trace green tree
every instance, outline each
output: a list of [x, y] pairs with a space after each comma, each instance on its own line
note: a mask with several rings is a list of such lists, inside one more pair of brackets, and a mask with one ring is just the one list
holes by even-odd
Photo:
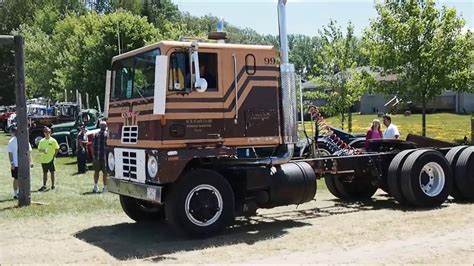
[[0, 105], [11, 105], [15, 103], [15, 93], [11, 93], [15, 91], [14, 76], [14, 56], [12, 51], [13, 47], [11, 46], [0, 46]]
[[[130, 12], [133, 14], [137, 15], [141, 14], [142, 10], [144, 6], [144, 1], [142, 0], [86, 0], [86, 6], [100, 14], [107, 14], [112, 13], [120, 9], [122, 9]], [[145, 0], [146, 2], [150, 0]]]
[[23, 23], [20, 27], [18, 34], [23, 35], [25, 39], [25, 68], [27, 91], [28, 97], [43, 97], [47, 94], [54, 99], [55, 92], [52, 88], [51, 83], [53, 76], [54, 70], [57, 65], [55, 61], [55, 53], [53, 50], [53, 46], [51, 43], [51, 37], [44, 32], [37, 26], [29, 26]]
[[95, 13], [90, 13], [84, 16], [77, 17], [71, 16], [58, 23], [53, 36], [52, 40], [56, 54], [55, 54], [57, 66], [54, 72], [54, 77], [52, 83], [57, 92], [61, 92], [65, 89], [77, 89], [83, 93], [87, 92], [92, 97], [104, 95], [105, 73], [110, 67], [112, 57], [119, 54], [118, 39], [118, 34], [120, 37], [120, 50], [122, 53], [145, 46], [146, 44], [159, 40], [160, 36], [156, 29], [142, 17], [137, 16], [125, 11], [117, 11], [117, 12], [105, 15], [99, 15]]
[[[317, 59], [318, 63], [321, 68], [317, 70], [320, 76], [316, 78], [316, 83], [324, 87], [332, 89], [332, 92], [326, 95], [322, 94], [316, 95], [327, 99], [327, 104], [324, 108], [326, 112], [340, 115], [343, 130], [344, 126], [346, 114], [351, 112], [351, 108], [356, 101], [360, 100], [367, 87], [363, 86], [361, 79], [367, 76], [366, 74], [359, 74], [356, 70], [357, 67], [358, 51], [357, 41], [353, 34], [353, 26], [349, 23], [346, 30], [345, 36], [340, 27], [333, 21], [332, 21], [320, 31], [321, 47], [317, 53]], [[349, 115], [349, 131], [351, 131], [351, 115]]]
[[289, 60], [295, 65], [295, 69], [299, 75], [303, 75], [303, 74], [309, 77], [314, 77], [316, 73], [314, 67], [316, 64], [316, 56], [317, 52], [320, 48], [320, 43], [317, 37], [311, 37], [303, 35], [288, 35], [289, 49]]
[[461, 34], [461, 30], [465, 24], [464, 20], [457, 16], [455, 9], [443, 7], [439, 11], [434, 1], [430, 0], [411, 1], [392, 1], [376, 5], [378, 16], [371, 24], [365, 34], [365, 51], [369, 58], [372, 66], [380, 68], [384, 74], [393, 74], [397, 76], [396, 86], [386, 86], [386, 93], [396, 93], [406, 100], [410, 99], [422, 104], [422, 135], [426, 136], [426, 105], [445, 90], [466, 91], [470, 89], [468, 84], [474, 79], [473, 71], [470, 67], [473, 61], [472, 50], [472, 33]]

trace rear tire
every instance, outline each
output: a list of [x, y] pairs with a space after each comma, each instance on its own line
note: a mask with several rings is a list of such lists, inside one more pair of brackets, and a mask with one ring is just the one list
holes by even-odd
[[452, 170], [454, 179], [451, 195], [455, 200], [465, 200], [459, 189], [459, 184], [457, 184], [456, 175], [456, 170], [455, 172], [457, 162], [459, 157], [463, 150], [467, 148], [467, 146], [459, 146], [451, 149], [449, 151], [445, 156]]
[[69, 154], [69, 147], [66, 143], [62, 143], [60, 144], [59, 145], [59, 149], [58, 154], [62, 156], [68, 156]]
[[172, 187], [166, 198], [165, 207], [167, 222], [177, 233], [196, 238], [203, 238], [212, 236], [224, 229], [234, 218], [234, 194], [232, 188], [226, 179], [217, 172], [205, 169], [195, 169], [188, 172], [176, 183]]
[[32, 132], [30, 135], [30, 143], [33, 148], [37, 148], [39, 144], [39, 142], [43, 137], [43, 133], [39, 131], [35, 132]]
[[351, 201], [356, 200], [366, 200], [371, 199], [373, 195], [374, 195], [378, 188], [372, 184], [370, 178], [355, 177], [355, 179], [349, 182], [343, 179], [345, 178], [340, 176], [333, 178], [335, 186], [337, 190], [340, 194], [340, 199]]
[[410, 205], [410, 203], [403, 194], [401, 186], [401, 170], [404, 163], [408, 156], [416, 150], [406, 150], [397, 154], [393, 159], [390, 164], [388, 169], [387, 180], [388, 189], [389, 193], [399, 204], [404, 205]]
[[440, 152], [432, 150], [417, 150], [408, 156], [402, 167], [401, 174], [401, 185], [403, 194], [410, 203], [417, 206], [428, 207], [437, 207], [443, 203], [451, 192], [452, 186], [452, 172], [448, 162], [444, 156]]
[[341, 193], [338, 190], [335, 184], [335, 179], [339, 177], [337, 176], [327, 176], [324, 178], [326, 186], [330, 193], [334, 196], [338, 198], [342, 198], [343, 197]]
[[470, 201], [474, 201], [474, 147], [469, 147], [464, 149], [460, 155], [457, 161], [455, 171], [455, 182], [458, 189], [463, 199]]
[[150, 221], [165, 220], [165, 215], [164, 206], [156, 204], [142, 200], [122, 195], [120, 195], [120, 202], [123, 210], [127, 215], [129, 217], [133, 220], [137, 222], [145, 222]]

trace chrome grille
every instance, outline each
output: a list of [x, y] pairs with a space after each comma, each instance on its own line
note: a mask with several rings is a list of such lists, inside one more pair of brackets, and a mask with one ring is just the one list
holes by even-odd
[[137, 178], [137, 153], [132, 151], [122, 151], [122, 170], [123, 176], [124, 178], [128, 178], [136, 180]]
[[123, 126], [122, 131], [122, 143], [131, 144], [135, 144], [137, 143], [138, 135], [138, 126]]

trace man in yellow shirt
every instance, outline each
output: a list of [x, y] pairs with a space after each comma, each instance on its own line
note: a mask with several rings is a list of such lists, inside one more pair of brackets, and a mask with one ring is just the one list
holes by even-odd
[[38, 149], [40, 153], [40, 163], [42, 164], [43, 174], [43, 186], [37, 191], [46, 191], [47, 176], [48, 170], [51, 174], [51, 189], [54, 190], [55, 188], [55, 178], [54, 174], [55, 170], [54, 159], [59, 149], [59, 145], [55, 139], [51, 137], [51, 128], [45, 127], [43, 131], [45, 137], [39, 142]]

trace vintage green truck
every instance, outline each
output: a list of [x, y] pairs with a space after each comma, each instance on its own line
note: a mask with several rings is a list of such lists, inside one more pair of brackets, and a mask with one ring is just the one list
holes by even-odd
[[76, 121], [58, 124], [51, 127], [53, 132], [52, 137], [56, 139], [60, 147], [59, 154], [63, 156], [71, 155], [75, 154], [76, 146], [76, 141], [78, 133], [78, 126], [85, 125], [88, 130], [93, 130], [98, 128], [98, 124], [103, 115], [94, 109], [83, 109], [80, 113], [76, 120]]

